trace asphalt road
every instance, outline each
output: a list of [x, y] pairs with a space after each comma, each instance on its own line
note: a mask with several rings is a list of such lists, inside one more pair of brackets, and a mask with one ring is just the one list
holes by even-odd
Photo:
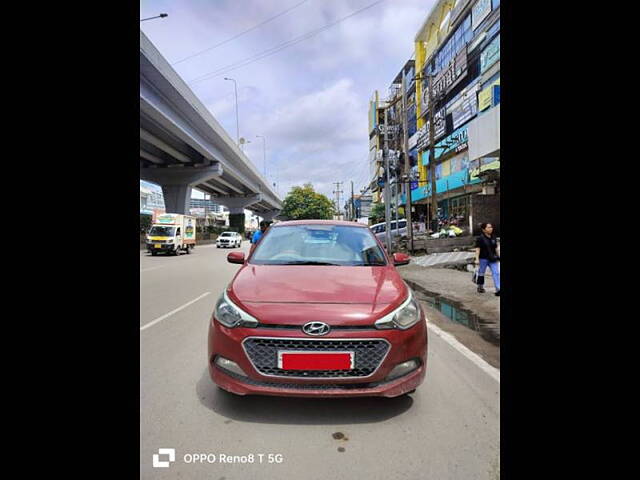
[[[220, 390], [210, 381], [207, 370], [207, 327], [214, 303], [240, 266], [226, 263], [226, 255], [233, 249], [217, 249], [214, 245], [198, 246], [192, 254], [178, 257], [152, 256], [141, 251], [140, 268], [140, 466], [142, 479], [323, 479], [494, 479], [499, 478], [500, 383], [449, 343], [430, 331], [428, 369], [425, 382], [412, 396], [393, 399], [304, 399], [269, 397], [236, 397]], [[175, 448], [176, 458], [167, 468], [153, 468], [153, 456], [161, 448]], [[192, 454], [208, 454], [203, 462], [193, 460]], [[227, 456], [232, 463], [221, 463], [220, 454]], [[245, 240], [241, 249], [248, 253], [249, 245]], [[169, 455], [160, 455], [159, 460], [167, 460]]]

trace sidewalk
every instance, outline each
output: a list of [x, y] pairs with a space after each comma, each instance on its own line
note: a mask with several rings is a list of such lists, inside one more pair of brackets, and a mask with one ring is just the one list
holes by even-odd
[[437, 299], [450, 304], [457, 309], [467, 314], [473, 319], [479, 333], [486, 340], [499, 346], [500, 342], [500, 298], [494, 295], [495, 289], [493, 285], [491, 275], [485, 276], [485, 293], [481, 294], [476, 291], [476, 285], [471, 282], [471, 273], [443, 268], [426, 268], [420, 265], [410, 264], [398, 268], [399, 273], [416, 293]]

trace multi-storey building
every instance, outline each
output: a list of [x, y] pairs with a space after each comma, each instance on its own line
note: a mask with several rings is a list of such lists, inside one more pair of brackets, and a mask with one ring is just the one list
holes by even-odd
[[[412, 201], [419, 211], [426, 213], [425, 208], [429, 208], [431, 193], [430, 162], [435, 161], [436, 190], [438, 197], [438, 213], [443, 217], [460, 216], [472, 223], [479, 219], [471, 219], [473, 201], [482, 206], [488, 221], [499, 223], [500, 109], [500, 0], [440, 0], [433, 8], [415, 38], [416, 96], [419, 100], [417, 104], [417, 131], [411, 138], [409, 144], [417, 146], [419, 182], [412, 186]], [[434, 160], [430, 158], [428, 117], [429, 108], [433, 108], [435, 137]], [[428, 76], [432, 79], [432, 93], [428, 92]]]
[[[381, 188], [377, 188], [377, 179], [384, 176], [382, 158], [384, 112], [387, 108], [389, 149], [402, 151], [402, 118], [398, 99], [403, 74], [407, 90], [407, 131], [412, 183], [403, 183], [403, 193], [398, 204], [405, 205], [406, 193], [410, 188], [415, 220], [429, 219], [431, 198], [431, 183], [430, 163], [434, 161], [437, 199], [437, 213], [440, 218], [456, 217], [476, 233], [475, 223], [483, 221], [496, 222], [499, 232], [500, 124], [500, 0], [439, 0], [432, 9], [415, 37], [414, 60], [409, 60], [392, 83], [387, 100], [381, 100], [377, 91], [373, 95], [369, 111], [370, 167], [374, 203], [380, 201]], [[429, 115], [434, 117], [434, 159], [430, 154]], [[431, 92], [427, 91], [431, 76]]]

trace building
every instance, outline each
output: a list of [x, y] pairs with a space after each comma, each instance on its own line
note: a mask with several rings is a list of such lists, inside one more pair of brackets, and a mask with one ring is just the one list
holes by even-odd
[[[496, 224], [499, 233], [500, 173], [500, 0], [439, 0], [432, 9], [415, 37], [415, 49], [413, 59], [407, 61], [390, 86], [387, 100], [381, 100], [377, 91], [373, 94], [369, 107], [369, 131], [371, 187], [374, 202], [380, 201], [382, 188], [378, 179], [384, 178], [382, 157], [384, 113], [387, 109], [389, 157], [392, 168], [391, 177], [398, 176], [405, 163], [395, 153], [403, 150], [403, 133], [401, 87], [404, 77], [407, 95], [406, 113], [409, 158], [411, 167], [410, 180], [400, 183], [402, 194], [396, 199], [392, 188], [392, 204], [405, 205], [407, 191], [411, 192], [414, 221], [425, 221], [431, 213], [431, 184], [430, 163], [434, 161], [437, 199], [437, 213], [440, 218], [454, 218], [477, 234], [476, 222], [488, 221]], [[430, 153], [429, 118], [432, 112], [434, 120], [434, 159]], [[429, 76], [433, 84], [429, 94]], [[394, 163], [400, 164], [394, 173]]]
[[145, 214], [152, 215], [154, 210], [164, 210], [165, 207], [162, 192], [154, 188], [150, 185], [144, 184], [141, 181], [140, 186], [140, 213]]
[[365, 219], [370, 216], [371, 208], [373, 197], [372, 195], [360, 194], [362, 195], [354, 195], [355, 219]]
[[[410, 139], [409, 146], [416, 145], [418, 152], [418, 185], [412, 185], [412, 201], [418, 212], [427, 216], [431, 194], [429, 127], [428, 122], [429, 108], [433, 108], [435, 131], [434, 158], [439, 217], [459, 216], [476, 233], [475, 221], [491, 221], [499, 224], [500, 116], [500, 0], [440, 0], [432, 9], [415, 38], [415, 65], [417, 74], [422, 80], [416, 83], [417, 109], [417, 131]], [[483, 219], [473, 219], [474, 202], [483, 206]], [[428, 91], [428, 75], [432, 78], [432, 96]], [[430, 96], [435, 97], [434, 105], [429, 105]]]
[[214, 203], [209, 199], [191, 198], [190, 203], [190, 208], [194, 214], [193, 210], [196, 210], [199, 214], [199, 212], [203, 212], [200, 214], [204, 215], [205, 208], [208, 212], [215, 213], [222, 213], [229, 210], [222, 206]]

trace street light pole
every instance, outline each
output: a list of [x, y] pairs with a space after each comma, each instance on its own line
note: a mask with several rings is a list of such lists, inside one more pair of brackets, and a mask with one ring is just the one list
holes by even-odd
[[263, 168], [265, 179], [266, 177], [266, 139], [264, 136], [260, 135], [256, 135], [257, 138], [262, 138], [263, 142]]
[[234, 81], [235, 99], [236, 114], [237, 134], [237, 142], [238, 146], [240, 145], [239, 126], [238, 104], [237, 87], [237, 83], [235, 79], [225, 77], [224, 80], [230, 81]]
[[165, 13], [161, 13], [160, 15], [154, 17], [150, 17], [143, 19], [140, 20], [140, 22], [141, 22], [154, 19], [160, 18], [164, 18], [168, 16], [169, 15]]

